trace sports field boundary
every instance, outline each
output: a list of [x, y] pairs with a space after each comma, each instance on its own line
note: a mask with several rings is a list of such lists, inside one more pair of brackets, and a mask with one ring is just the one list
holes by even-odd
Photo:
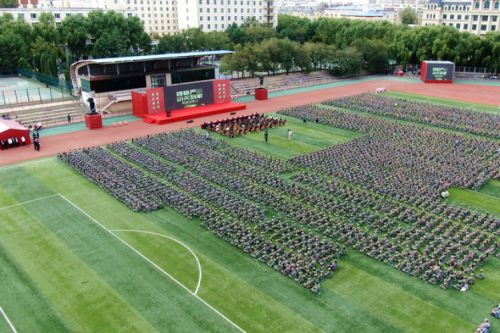
[[0, 307], [0, 311], [8, 324], [14, 333], [18, 333], [17, 332], [15, 328], [11, 322], [2, 308], [3, 307]]

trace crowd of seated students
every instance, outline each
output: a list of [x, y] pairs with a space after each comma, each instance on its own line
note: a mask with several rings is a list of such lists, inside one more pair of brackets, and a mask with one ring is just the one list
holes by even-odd
[[288, 120], [269, 115], [260, 115], [256, 113], [254, 114], [230, 118], [223, 120], [219, 120], [212, 122], [203, 124], [202, 128], [219, 133], [223, 135], [228, 135], [229, 137], [233, 137], [237, 135], [245, 134], [251, 132], [286, 125]]

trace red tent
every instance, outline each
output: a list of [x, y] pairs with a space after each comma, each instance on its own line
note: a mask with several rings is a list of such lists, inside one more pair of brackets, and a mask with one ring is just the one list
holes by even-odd
[[21, 137], [22, 139], [23, 135], [26, 140], [26, 144], [31, 144], [31, 141], [29, 129], [21, 125], [17, 122], [13, 120], [8, 120], [0, 119], [0, 140], [6, 140], [12, 137], [17, 137], [20, 143], [22, 142]]

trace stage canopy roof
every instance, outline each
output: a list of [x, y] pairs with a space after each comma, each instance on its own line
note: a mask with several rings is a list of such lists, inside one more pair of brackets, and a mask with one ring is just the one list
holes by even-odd
[[13, 130], [27, 130], [27, 128], [21, 125], [17, 122], [14, 120], [10, 120], [0, 119], [0, 133], [2, 133], [12, 129]]
[[179, 53], [161, 54], [140, 56], [136, 56], [120, 57], [112, 58], [92, 59], [84, 60], [77, 62], [72, 65], [73, 66], [79, 63], [83, 62], [87, 64], [111, 64], [131, 62], [151, 61], [160, 60], [164, 60], [182, 58], [200, 57], [216, 55], [221, 55], [234, 53], [234, 51], [224, 50], [219, 50], [217, 51], [209, 51], [193, 52]]

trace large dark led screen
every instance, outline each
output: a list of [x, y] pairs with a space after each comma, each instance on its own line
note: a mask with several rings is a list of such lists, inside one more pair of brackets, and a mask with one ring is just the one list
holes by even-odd
[[193, 107], [212, 104], [214, 103], [213, 81], [208, 81], [206, 82], [202, 82], [164, 87], [165, 107], [167, 111], [175, 110]]
[[437, 63], [427, 62], [426, 80], [445, 81], [449, 81], [453, 80], [454, 69], [455, 65], [452, 63]]

